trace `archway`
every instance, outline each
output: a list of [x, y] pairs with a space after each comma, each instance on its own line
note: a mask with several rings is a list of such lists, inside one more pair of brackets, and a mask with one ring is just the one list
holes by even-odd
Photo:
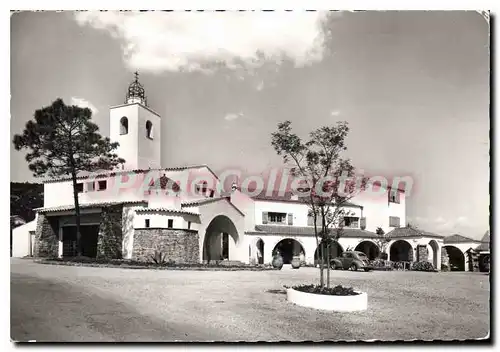
[[355, 251], [359, 251], [365, 253], [369, 260], [372, 260], [376, 258], [380, 255], [380, 250], [376, 244], [370, 241], [362, 241], [355, 247]]
[[[330, 245], [330, 260], [335, 258], [341, 255], [344, 251], [344, 250], [341, 245], [337, 242], [332, 242]], [[317, 248], [314, 255], [314, 264], [317, 265], [321, 262], [321, 258], [323, 250], [321, 243]], [[326, 252], [324, 256], [325, 260], [325, 265], [326, 263]]]
[[403, 240], [397, 240], [391, 245], [390, 250], [390, 260], [394, 262], [409, 262], [413, 261], [413, 249], [412, 247], [407, 241]]
[[450, 271], [464, 271], [465, 269], [465, 256], [462, 251], [458, 248], [454, 246], [450, 245], [445, 245], [447, 246], [444, 246], [448, 255], [450, 267]]
[[259, 238], [256, 243], [257, 253], [257, 263], [259, 264], [263, 264], [264, 262], [264, 242], [263, 240]]
[[429, 243], [429, 245], [431, 248], [432, 252], [432, 256], [431, 261], [434, 267], [435, 268], [439, 270], [441, 268], [438, 268], [438, 255], [440, 255], [439, 249], [439, 245], [438, 244], [435, 240], [431, 240]]
[[302, 261], [305, 256], [305, 251], [301, 244], [296, 240], [287, 238], [278, 242], [274, 248], [272, 252], [273, 256], [278, 250], [283, 258], [283, 264], [290, 264], [294, 256], [300, 256]]
[[232, 257], [232, 253], [231, 248], [239, 244], [239, 235], [233, 222], [225, 215], [219, 215], [214, 217], [206, 229], [203, 246], [203, 260], [208, 262], [222, 260], [226, 259], [230, 260]]

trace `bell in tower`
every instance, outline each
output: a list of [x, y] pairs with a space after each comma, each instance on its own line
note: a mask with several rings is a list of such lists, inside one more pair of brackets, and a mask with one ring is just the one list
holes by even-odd
[[135, 80], [129, 85], [128, 90], [126, 95], [126, 99], [125, 103], [127, 104], [134, 103], [139, 103], [145, 105], [143, 106], [147, 106], [147, 99], [146, 97], [144, 88], [140, 82], [139, 84], [138, 77], [139, 75], [137, 71], [133, 74], [135, 75]]

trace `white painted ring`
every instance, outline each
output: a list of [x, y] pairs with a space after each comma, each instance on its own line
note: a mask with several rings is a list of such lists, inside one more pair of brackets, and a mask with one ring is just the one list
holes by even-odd
[[368, 305], [368, 300], [367, 293], [356, 291], [360, 293], [359, 295], [343, 296], [327, 295], [308, 293], [295, 290], [291, 288], [287, 288], [287, 300], [297, 305], [317, 309], [331, 311], [346, 312], [361, 311], [366, 310]]

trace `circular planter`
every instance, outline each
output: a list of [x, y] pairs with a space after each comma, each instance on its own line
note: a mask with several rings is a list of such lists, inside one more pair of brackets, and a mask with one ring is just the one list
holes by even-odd
[[366, 292], [362, 292], [358, 295], [346, 296], [340, 296], [316, 294], [303, 292], [291, 288], [287, 288], [287, 300], [297, 305], [310, 308], [330, 311], [347, 312], [362, 311], [367, 309], [368, 303], [368, 298]]

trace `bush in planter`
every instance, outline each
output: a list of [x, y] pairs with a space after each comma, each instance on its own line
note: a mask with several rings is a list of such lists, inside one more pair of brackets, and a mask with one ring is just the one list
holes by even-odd
[[416, 262], [412, 264], [411, 270], [416, 271], [421, 271], [432, 272], [436, 271], [432, 263], [428, 262]]
[[273, 267], [279, 269], [281, 269], [283, 266], [283, 260], [282, 256], [278, 253], [277, 253], [273, 256], [272, 265]]
[[[344, 287], [340, 285], [335, 286], [330, 288], [322, 287], [318, 285], [300, 285], [292, 287], [293, 289], [301, 292], [317, 294], [329, 295], [342, 296], [346, 296], [359, 295], [359, 293], [354, 291], [353, 287]], [[289, 288], [286, 285], [285, 288]]]
[[301, 264], [300, 259], [300, 257], [296, 256], [298, 257], [293, 257], [292, 262], [291, 261], [292, 268], [296, 269], [300, 268]]

